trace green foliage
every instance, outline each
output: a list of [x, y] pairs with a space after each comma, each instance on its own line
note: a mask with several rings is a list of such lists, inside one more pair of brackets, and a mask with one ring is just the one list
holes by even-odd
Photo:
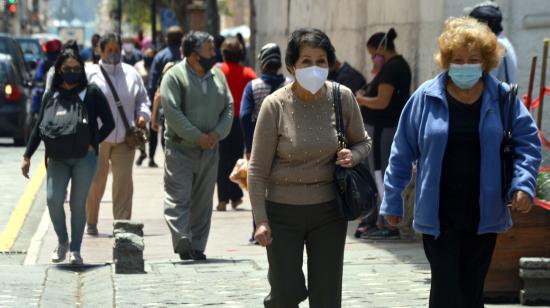
[[536, 191], [537, 198], [542, 199], [540, 200], [550, 201], [550, 172], [540, 172], [537, 179], [537, 193]]
[[[122, 8], [123, 20], [137, 30], [138, 29], [143, 29], [150, 28], [151, 22], [151, 0], [122, 0]], [[160, 10], [161, 7], [170, 7], [172, 1], [168, 0], [157, 0], [157, 10]], [[112, 4], [111, 11], [116, 13], [118, 2], [117, 0], [114, 0], [110, 3]]]

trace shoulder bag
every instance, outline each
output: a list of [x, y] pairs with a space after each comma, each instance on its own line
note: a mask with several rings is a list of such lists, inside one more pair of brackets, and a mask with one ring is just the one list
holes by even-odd
[[107, 83], [112, 93], [119, 112], [123, 121], [126, 130], [125, 139], [125, 143], [132, 149], [144, 147], [148, 140], [149, 131], [146, 129], [133, 126], [131, 127], [125, 113], [121, 102], [113, 84], [104, 68], [100, 65], [101, 72], [104, 76]]
[[[344, 218], [348, 220], [354, 220], [358, 218], [363, 214], [369, 213], [376, 208], [378, 194], [375, 182], [370, 172], [367, 159], [365, 159], [352, 168], [345, 168], [337, 165], [335, 169], [336, 201], [339, 211]], [[341, 104], [340, 87], [339, 83], [333, 82], [333, 97], [337, 134], [339, 147], [339, 151], [348, 147], [347, 140], [345, 133]]]
[[[508, 194], [511, 187], [511, 183], [513, 178], [513, 174], [515, 155], [515, 147], [513, 141], [512, 129], [513, 125], [513, 116], [514, 106], [516, 102], [517, 92], [518, 88], [517, 84], [511, 84], [509, 92], [505, 92], [502, 82], [499, 86], [499, 95], [500, 113], [503, 130], [503, 139], [500, 147], [501, 169], [501, 187], [502, 199], [506, 204], [511, 203], [511, 199]], [[508, 102], [508, 108], [505, 107]]]

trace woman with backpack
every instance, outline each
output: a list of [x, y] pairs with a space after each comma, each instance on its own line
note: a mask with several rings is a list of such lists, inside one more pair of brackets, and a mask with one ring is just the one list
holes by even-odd
[[[70, 49], [65, 49], [56, 61], [52, 88], [45, 93], [36, 125], [33, 130], [23, 157], [22, 174], [28, 178], [31, 157], [39, 146], [40, 141], [44, 141], [46, 149], [47, 181], [47, 204], [51, 220], [58, 238], [58, 245], [52, 255], [51, 262], [58, 263], [64, 261], [70, 249], [69, 263], [77, 265], [83, 263], [80, 251], [86, 220], [86, 200], [96, 169], [99, 142], [105, 139], [114, 128], [114, 121], [106, 98], [98, 87], [88, 83], [84, 69], [84, 63], [79, 54]], [[71, 218], [71, 240], [69, 245], [69, 240], [63, 204], [69, 181], [71, 182], [70, 200]], [[98, 117], [102, 124], [99, 129]]]

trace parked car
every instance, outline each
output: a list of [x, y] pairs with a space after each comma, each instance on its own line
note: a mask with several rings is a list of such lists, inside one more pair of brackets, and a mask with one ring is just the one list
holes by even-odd
[[31, 105], [29, 91], [31, 84], [25, 83], [16, 66], [16, 62], [9, 54], [0, 54], [0, 137], [13, 137], [15, 146], [24, 146], [26, 143], [30, 134], [32, 122], [30, 108]]
[[10, 55], [12, 59], [18, 74], [23, 78], [24, 84], [32, 80], [32, 77], [29, 68], [25, 62], [25, 59], [21, 48], [15, 39], [13, 39], [9, 34], [2, 33], [0, 36], [0, 53], [6, 54]]
[[22, 37], [17, 37], [16, 40], [19, 44], [22, 50], [24, 57], [25, 63], [28, 63], [28, 68], [34, 71], [38, 65], [44, 58], [44, 53], [43, 46], [40, 42], [40, 40], [36, 38]]

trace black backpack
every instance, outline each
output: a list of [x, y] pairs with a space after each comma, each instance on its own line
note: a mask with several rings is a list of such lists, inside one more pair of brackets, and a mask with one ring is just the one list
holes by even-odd
[[83, 102], [77, 94], [69, 96], [59, 94], [54, 96], [52, 91], [48, 91], [44, 97], [44, 107], [43, 116], [39, 126], [41, 137], [45, 144], [47, 157], [57, 160], [80, 158], [84, 157], [87, 153], [91, 138], [88, 114]]

